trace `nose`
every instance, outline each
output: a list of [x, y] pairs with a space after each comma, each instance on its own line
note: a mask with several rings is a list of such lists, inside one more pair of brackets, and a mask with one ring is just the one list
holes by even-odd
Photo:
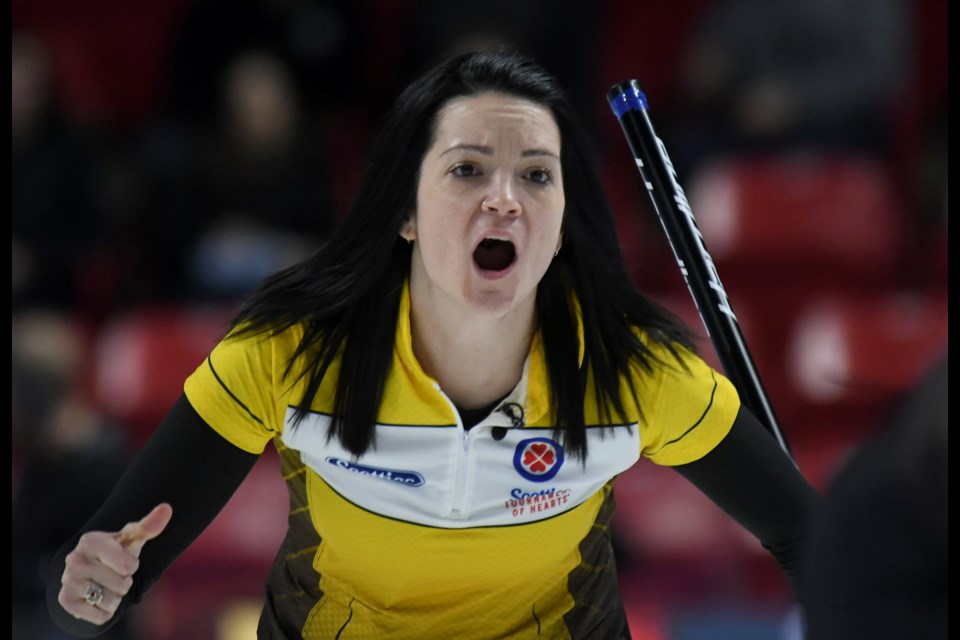
[[517, 197], [515, 189], [511, 179], [507, 178], [502, 178], [492, 182], [490, 191], [486, 196], [482, 203], [482, 209], [487, 212], [496, 213], [503, 215], [516, 216], [522, 214], [522, 205]]

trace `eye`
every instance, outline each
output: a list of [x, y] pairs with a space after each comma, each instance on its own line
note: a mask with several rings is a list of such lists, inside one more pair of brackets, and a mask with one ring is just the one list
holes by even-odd
[[536, 168], [527, 172], [524, 177], [529, 180], [537, 184], [545, 185], [553, 182], [553, 175], [550, 170], [543, 168]]
[[471, 177], [480, 175], [480, 171], [477, 166], [469, 163], [458, 163], [448, 171], [455, 176], [460, 177]]

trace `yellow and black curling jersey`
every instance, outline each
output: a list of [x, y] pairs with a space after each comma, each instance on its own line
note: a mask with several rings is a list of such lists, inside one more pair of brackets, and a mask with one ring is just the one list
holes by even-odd
[[604, 422], [591, 392], [586, 399], [589, 454], [585, 464], [568, 456], [554, 436], [543, 348], [538, 335], [533, 341], [521, 382], [488, 417], [468, 431], [438, 383], [424, 372], [413, 355], [409, 318], [409, 292], [405, 287], [399, 311], [393, 360], [375, 432], [375, 445], [358, 460], [327, 435], [339, 364], [330, 367], [306, 421], [290, 426], [306, 381], [283, 372], [303, 333], [295, 327], [278, 336], [225, 339], [186, 381], [185, 394], [199, 415], [219, 434], [242, 450], [259, 454], [271, 440], [279, 451], [291, 500], [289, 530], [270, 578], [262, 628], [297, 629], [305, 639], [546, 638], [608, 638], [604, 630], [624, 625], [609, 534], [613, 479], [644, 456], [658, 464], [677, 465], [700, 459], [726, 436], [741, 405], [732, 384], [695, 355], [684, 352], [687, 372], [660, 345], [650, 345], [667, 365], [634, 372], [643, 413], [629, 403], [627, 424]]

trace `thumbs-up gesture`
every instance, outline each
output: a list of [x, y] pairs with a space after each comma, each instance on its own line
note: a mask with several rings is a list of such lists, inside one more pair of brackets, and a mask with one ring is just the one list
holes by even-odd
[[161, 503], [139, 521], [127, 523], [119, 532], [92, 531], [82, 535], [75, 549], [65, 557], [65, 569], [61, 579], [62, 586], [57, 599], [63, 608], [74, 617], [100, 625], [110, 620], [119, 606], [122, 598], [133, 585], [133, 574], [139, 569], [139, 557], [145, 543], [161, 534], [167, 526], [172, 516], [172, 506], [166, 503]]

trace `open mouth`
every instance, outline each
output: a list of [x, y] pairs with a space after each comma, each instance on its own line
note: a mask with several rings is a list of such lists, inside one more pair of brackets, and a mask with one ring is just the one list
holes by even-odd
[[479, 269], [486, 271], [498, 272], [506, 269], [512, 265], [516, 258], [516, 251], [511, 241], [488, 238], [482, 241], [474, 251], [473, 256], [475, 263]]

